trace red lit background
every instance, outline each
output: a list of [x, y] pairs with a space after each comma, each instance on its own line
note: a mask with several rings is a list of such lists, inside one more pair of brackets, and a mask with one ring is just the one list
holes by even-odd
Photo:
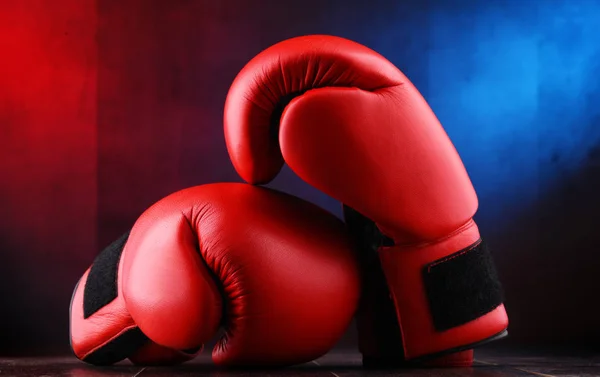
[[[404, 70], [435, 108], [464, 159], [480, 195], [480, 224], [492, 247], [506, 287], [512, 342], [591, 343], [600, 337], [600, 308], [595, 297], [600, 269], [598, 219], [600, 183], [598, 112], [577, 108], [586, 118], [565, 117], [570, 108], [548, 120], [539, 111], [566, 103], [560, 98], [579, 89], [592, 105], [600, 92], [598, 84], [585, 92], [570, 81], [553, 97], [541, 76], [534, 79], [537, 113], [528, 118], [521, 108], [524, 94], [515, 89], [530, 84], [518, 77], [514, 89], [505, 84], [526, 60], [530, 48], [525, 46], [512, 63], [492, 74], [495, 80], [483, 81], [481, 71], [493, 63], [482, 60], [474, 25], [463, 17], [491, 17], [481, 2], [465, 1], [450, 7], [450, 1], [336, 1], [84, 0], [8, 0], [0, 2], [0, 301], [0, 355], [68, 352], [68, 307], [73, 286], [99, 250], [126, 231], [145, 208], [167, 194], [188, 186], [219, 181], [240, 181], [228, 159], [222, 131], [223, 102], [230, 84], [241, 67], [259, 51], [283, 39], [304, 34], [326, 33], [348, 37], [376, 49]], [[503, 16], [495, 21], [528, 30], [542, 24], [537, 7], [497, 1], [489, 6]], [[301, 182], [287, 169], [271, 186], [299, 195], [340, 215], [339, 204]], [[506, 109], [480, 117], [473, 109], [458, 105], [453, 90], [480, 81], [485, 93], [505, 91], [478, 107]], [[441, 80], [470, 65], [475, 74], [461, 76], [458, 84]], [[452, 31], [435, 36], [430, 30], [449, 18], [453, 20]], [[568, 134], [546, 133], [550, 124], [560, 126], [557, 119], [562, 119]], [[352, 347], [353, 329], [342, 343]], [[536, 43], [538, 64], [542, 66], [541, 50]], [[571, 157], [570, 150], [580, 151], [583, 157]], [[511, 52], [523, 41], [515, 37]], [[451, 52], [469, 49], [462, 57]], [[535, 165], [534, 174], [522, 169]]]

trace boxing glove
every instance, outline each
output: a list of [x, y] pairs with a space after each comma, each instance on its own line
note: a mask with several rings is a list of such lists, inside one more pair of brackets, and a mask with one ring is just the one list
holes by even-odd
[[344, 332], [355, 313], [360, 293], [359, 266], [343, 222], [325, 211], [300, 199], [272, 190], [239, 183], [221, 183], [194, 187], [177, 192], [157, 202], [141, 215], [130, 232], [101, 253], [83, 276], [75, 289], [70, 312], [71, 347], [79, 359], [97, 365], [111, 364], [127, 358], [138, 364], [174, 364], [193, 358], [205, 343], [222, 327], [225, 331], [212, 352], [213, 361], [220, 365], [285, 366], [310, 361], [326, 353]]
[[[490, 255], [473, 219], [478, 206], [476, 194], [457, 151], [426, 101], [402, 72], [378, 53], [360, 44], [338, 37], [317, 35], [293, 38], [271, 46], [251, 60], [236, 77], [228, 93], [224, 113], [225, 136], [229, 155], [238, 174], [249, 183], [262, 184], [273, 180], [285, 162], [303, 180], [344, 204], [347, 221], [361, 248], [365, 290], [359, 310], [358, 324], [360, 348], [366, 364], [371, 360], [390, 361], [421, 360], [470, 348], [506, 335], [508, 320], [503, 303], [503, 292]], [[463, 364], [465, 354], [457, 356]]]

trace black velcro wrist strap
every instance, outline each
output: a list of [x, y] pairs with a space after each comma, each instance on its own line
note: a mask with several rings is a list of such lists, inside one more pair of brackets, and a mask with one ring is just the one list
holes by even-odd
[[464, 324], [474, 320], [490, 312], [503, 303], [503, 293], [492, 258], [484, 242], [480, 239], [479, 241], [465, 249], [425, 266], [423, 273], [424, 285], [429, 303], [434, 326], [437, 331], [444, 331]]
[[118, 297], [118, 268], [123, 249], [129, 237], [129, 231], [122, 236], [107, 247], [96, 257], [90, 269], [84, 290], [84, 298], [83, 302], [84, 314], [84, 319], [88, 318], [102, 308]]
[[[84, 290], [83, 305], [84, 319], [88, 318], [113, 301], [118, 297], [118, 270], [122, 253], [129, 236], [129, 231], [103, 250], [94, 261], [90, 269]], [[130, 356], [137, 350], [149, 341], [148, 339], [138, 327], [132, 327], [99, 347], [82, 360], [93, 365], [109, 365], [120, 361]]]

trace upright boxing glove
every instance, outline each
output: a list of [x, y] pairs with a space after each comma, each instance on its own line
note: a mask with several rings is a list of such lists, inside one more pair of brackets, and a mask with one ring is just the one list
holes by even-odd
[[348, 223], [362, 248], [366, 289], [359, 311], [359, 341], [365, 362], [416, 360], [462, 350], [505, 336], [508, 324], [501, 289], [492, 260], [473, 220], [478, 204], [476, 194], [459, 155], [436, 117], [417, 89], [391, 62], [369, 48], [348, 40], [331, 36], [304, 36], [283, 41], [267, 49], [251, 60], [236, 77], [227, 96], [224, 115], [225, 137], [232, 162], [242, 178], [253, 184], [267, 183], [277, 175], [284, 162], [301, 178], [344, 204]]
[[356, 310], [360, 286], [358, 263], [343, 223], [331, 214], [303, 200], [275, 191], [244, 184], [225, 183], [199, 186], [177, 192], [159, 201], [143, 213], [130, 232], [101, 253], [77, 284], [71, 304], [70, 323], [72, 349], [79, 359], [98, 365], [111, 364], [127, 358], [138, 364], [173, 364], [193, 358], [205, 343], [215, 335], [221, 325], [226, 331], [213, 350], [213, 362], [222, 365], [284, 366], [310, 361], [326, 353], [344, 332]]

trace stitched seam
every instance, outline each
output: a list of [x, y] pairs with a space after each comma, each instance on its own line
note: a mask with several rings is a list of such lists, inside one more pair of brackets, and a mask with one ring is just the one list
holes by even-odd
[[397, 244], [394, 246], [399, 246], [403, 248], [422, 248], [430, 246], [435, 244], [440, 243], [455, 236], [460, 233], [461, 233], [469, 228], [474, 225], [473, 219], [469, 219], [466, 223], [462, 225], [452, 232], [440, 238], [430, 241], [420, 243], [406, 244]]
[[428, 266], [428, 272], [430, 272], [432, 268], [440, 264], [444, 263], [461, 256], [473, 250], [478, 246], [481, 244], [482, 240], [481, 239], [477, 241], [477, 242], [466, 249], [460, 252], [450, 256], [444, 258], [435, 262], [434, 262]]

